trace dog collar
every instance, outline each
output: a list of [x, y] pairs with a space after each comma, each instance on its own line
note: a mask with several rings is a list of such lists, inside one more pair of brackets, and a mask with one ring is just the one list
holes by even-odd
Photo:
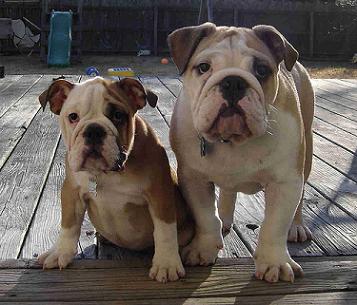
[[[200, 142], [200, 153], [201, 157], [205, 157], [207, 154], [207, 150], [208, 144], [206, 139], [198, 133], [198, 137]], [[219, 139], [220, 143], [230, 143], [230, 141], [229, 140]]]
[[205, 138], [199, 134], [198, 133], [198, 137], [200, 141], [200, 153], [201, 157], [202, 157], [206, 156], [207, 150], [207, 142]]

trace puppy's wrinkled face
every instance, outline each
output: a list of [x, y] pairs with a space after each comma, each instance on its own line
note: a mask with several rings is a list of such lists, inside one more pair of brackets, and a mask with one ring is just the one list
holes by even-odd
[[[249, 138], [258, 137], [266, 133], [268, 125], [268, 118], [269, 104], [273, 104], [277, 93], [279, 65], [269, 46], [259, 37], [257, 31], [245, 28], [225, 27], [216, 27], [210, 23], [205, 25], [210, 27], [209, 32], [199, 43], [182, 72], [184, 72], [184, 89], [190, 100], [194, 125], [199, 134], [212, 142], [219, 140], [230, 141], [238, 143], [242, 142]], [[171, 48], [175, 42], [175, 37], [171, 37]], [[175, 36], [175, 32], [170, 35]]]
[[133, 145], [135, 130], [135, 112], [146, 104], [147, 93], [138, 81], [131, 79], [125, 79], [119, 82], [114, 82], [100, 78], [94, 78], [83, 83], [74, 85], [69, 89], [49, 89], [51, 96], [49, 100], [51, 104], [51, 110], [58, 101], [58, 95], [64, 99], [60, 112], [60, 124], [63, 138], [68, 150], [68, 160], [70, 168], [74, 171], [88, 171], [94, 173], [101, 171], [119, 171], [123, 169]]

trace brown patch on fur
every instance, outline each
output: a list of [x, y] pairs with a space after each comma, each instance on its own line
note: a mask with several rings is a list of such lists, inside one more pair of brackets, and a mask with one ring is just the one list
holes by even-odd
[[132, 227], [136, 227], [139, 222], [140, 224], [150, 222], [150, 227], [153, 227], [153, 223], [149, 213], [148, 207], [144, 205], [139, 205], [129, 202], [125, 205], [124, 209], [125, 213], [129, 214], [128, 215], [128, 219]]
[[74, 86], [75, 85], [65, 80], [60, 79], [52, 83], [48, 89], [46, 90], [39, 96], [39, 100], [43, 109], [45, 109], [47, 102], [49, 102], [51, 111], [57, 115], [59, 115], [63, 105], [65, 101], [70, 90], [72, 90]]
[[171, 55], [181, 75], [184, 73], [188, 66], [190, 59], [195, 52], [196, 49], [202, 40], [210, 36], [215, 32], [216, 28], [214, 24], [210, 23], [206, 23], [198, 26], [193, 26], [181, 28], [171, 33], [168, 37], [168, 44], [170, 49]]

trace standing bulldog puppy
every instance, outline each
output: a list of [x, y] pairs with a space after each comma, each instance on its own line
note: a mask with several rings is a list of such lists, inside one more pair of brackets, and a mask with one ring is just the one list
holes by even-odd
[[[301, 64], [297, 62], [298, 53], [286, 39], [274, 27], [262, 25], [253, 28], [217, 27], [211, 23], [178, 29], [168, 36], [168, 40], [172, 56], [183, 78], [183, 89], [176, 103], [171, 122], [170, 140], [178, 161], [178, 174], [179, 184], [187, 201], [193, 212], [197, 227], [194, 239], [183, 251], [184, 262], [191, 265], [214, 263], [219, 249], [223, 246], [221, 230], [231, 228], [237, 192], [253, 194], [264, 188], [266, 203], [265, 216], [260, 232], [258, 245], [254, 255], [257, 278], [272, 282], [280, 280], [294, 281], [294, 272], [300, 274], [303, 270], [290, 256], [287, 249], [287, 239], [301, 242], [312, 237], [309, 229], [303, 224], [301, 212], [304, 185], [310, 173], [312, 156], [312, 141], [311, 126], [313, 117], [314, 95], [308, 74]], [[215, 205], [214, 185], [220, 188], [218, 211]]]
[[[55, 81], [39, 98], [43, 107], [49, 102], [51, 111], [58, 115], [63, 138], [68, 151], [66, 157], [66, 175], [61, 194], [62, 215], [60, 235], [54, 247], [38, 258], [45, 268], [65, 268], [73, 259], [77, 251], [77, 246], [84, 215], [87, 209], [90, 218], [97, 231], [114, 244], [131, 249], [140, 250], [155, 245], [155, 252], [150, 277], [160, 282], [173, 281], [185, 275], [177, 247], [187, 243], [193, 233], [185, 204], [178, 190], [175, 173], [171, 170], [166, 153], [153, 130], [136, 112], [148, 103], [155, 108], [157, 96], [144, 88], [139, 82], [133, 79], [125, 79], [116, 82], [97, 78], [79, 84], [73, 84], [63, 80]], [[179, 239], [177, 235], [177, 224], [179, 229]]]

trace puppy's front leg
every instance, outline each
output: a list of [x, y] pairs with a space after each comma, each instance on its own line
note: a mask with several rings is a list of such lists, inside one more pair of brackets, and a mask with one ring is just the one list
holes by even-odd
[[48, 251], [41, 255], [38, 259], [43, 266], [44, 269], [55, 268], [59, 267], [61, 269], [66, 267], [73, 259], [77, 252], [77, 246], [80, 234], [80, 231], [85, 212], [85, 205], [81, 201], [77, 190], [74, 188], [66, 178], [63, 185], [61, 195], [61, 205], [62, 209], [61, 228], [58, 239], [54, 246]]
[[177, 280], [185, 275], [185, 271], [179, 254], [178, 243], [175, 203], [176, 198], [174, 185], [168, 176], [167, 179], [157, 179], [150, 189], [147, 195], [149, 203], [149, 209], [152, 219], [154, 227], [154, 237], [155, 251], [149, 275], [151, 278], [163, 283]]
[[296, 209], [300, 200], [303, 188], [303, 178], [302, 177], [291, 177], [286, 178], [285, 182], [278, 183], [274, 182], [268, 184], [265, 189], [265, 197], [266, 201], [265, 216], [260, 232], [258, 245], [254, 255], [256, 269], [255, 274], [258, 279], [264, 279], [269, 282], [275, 282], [280, 279], [284, 281], [294, 281], [294, 272], [297, 274], [302, 274], [302, 269], [290, 256], [287, 247], [287, 235]]
[[207, 178], [194, 171], [188, 170], [187, 169], [183, 170], [179, 168], [178, 172], [179, 184], [185, 198], [193, 213], [196, 226], [195, 229], [195, 236], [189, 245], [184, 248], [182, 252], [182, 256], [186, 265], [206, 265], [213, 264], [217, 257], [219, 250], [223, 248], [222, 225], [218, 215], [218, 211], [215, 203], [214, 184], [208, 181]]

